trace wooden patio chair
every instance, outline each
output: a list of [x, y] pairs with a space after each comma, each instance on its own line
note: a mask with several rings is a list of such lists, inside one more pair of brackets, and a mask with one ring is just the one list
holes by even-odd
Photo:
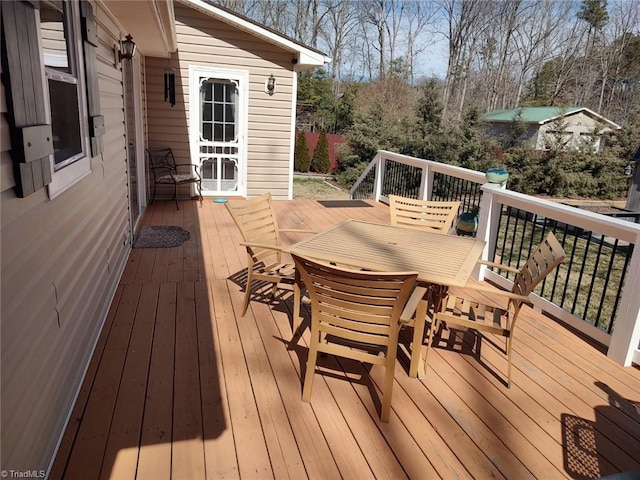
[[[444, 323], [448, 327], [456, 325], [476, 330], [476, 334], [480, 332], [486, 332], [505, 337], [505, 352], [508, 362], [507, 385], [510, 389], [511, 381], [512, 347], [513, 335], [518, 315], [524, 303], [530, 303], [529, 296], [537, 285], [565, 259], [565, 251], [551, 231], [544, 240], [520, 269], [485, 261], [479, 263], [515, 273], [514, 284], [510, 291], [479, 285], [467, 285], [455, 294], [451, 292], [439, 301], [440, 306], [436, 308], [427, 343], [427, 350], [425, 362], [426, 371], [428, 355], [434, 335]], [[481, 293], [500, 296], [506, 303], [506, 307], [481, 303], [468, 298], [473, 291]]]
[[311, 337], [303, 390], [302, 401], [310, 402], [313, 379], [319, 352], [357, 360], [361, 362], [386, 366], [382, 395], [381, 420], [386, 423], [389, 419], [399, 332], [401, 325], [401, 315], [405, 306], [418, 303], [409, 301], [416, 283], [417, 272], [385, 273], [345, 269], [332, 265], [321, 263], [292, 254], [296, 269], [300, 274], [311, 300]]
[[456, 217], [460, 205], [460, 201], [429, 201], [419, 200], [392, 195], [388, 195], [391, 219], [391, 224], [402, 226], [427, 229], [438, 233], [447, 234], [451, 228]]
[[201, 203], [203, 199], [201, 191], [202, 188], [201, 177], [198, 171], [198, 167], [193, 164], [188, 164], [176, 163], [174, 155], [171, 148], [166, 147], [164, 148], [146, 148], [149, 161], [149, 168], [152, 174], [152, 187], [151, 204], [154, 202], [156, 194], [156, 185], [168, 185], [173, 186], [173, 198], [179, 211], [179, 205], [177, 195], [178, 185], [194, 184], [197, 188], [199, 199]]
[[[271, 194], [267, 192], [259, 197], [247, 200], [229, 202], [225, 204], [234, 221], [241, 233], [244, 241], [241, 245], [246, 247], [248, 259], [248, 274], [244, 297], [242, 316], [246, 314], [250, 299], [253, 282], [267, 282], [273, 284], [272, 293], [275, 297], [279, 283], [293, 285], [295, 282], [295, 272], [293, 264], [282, 262], [282, 251], [281, 232], [310, 233], [316, 233], [312, 230], [298, 229], [279, 229], [273, 208]], [[295, 298], [293, 322], [294, 332], [299, 314], [299, 298]]]

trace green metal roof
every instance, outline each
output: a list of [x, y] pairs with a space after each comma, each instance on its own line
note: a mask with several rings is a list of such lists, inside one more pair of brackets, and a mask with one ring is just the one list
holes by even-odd
[[512, 122], [516, 117], [520, 111], [522, 120], [528, 123], [538, 123], [548, 121], [556, 117], [573, 113], [585, 109], [581, 107], [522, 107], [522, 108], [502, 110], [497, 110], [489, 112], [483, 115], [483, 120], [497, 122]]

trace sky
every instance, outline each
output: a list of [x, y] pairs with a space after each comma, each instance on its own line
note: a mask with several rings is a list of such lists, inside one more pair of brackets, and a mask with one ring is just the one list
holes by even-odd
[[448, 57], [448, 52], [447, 43], [444, 39], [431, 46], [416, 59], [416, 63], [414, 69], [417, 76], [432, 77], [437, 77], [444, 80], [446, 73]]

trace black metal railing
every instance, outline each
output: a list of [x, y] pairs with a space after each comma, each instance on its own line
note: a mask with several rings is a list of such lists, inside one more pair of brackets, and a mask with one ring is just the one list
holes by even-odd
[[422, 168], [402, 163], [393, 160], [385, 159], [384, 174], [382, 184], [381, 195], [388, 197], [389, 194], [401, 196], [408, 198], [419, 198], [420, 194], [421, 181], [422, 177]]
[[[549, 231], [553, 231], [565, 250], [567, 257], [561, 266], [537, 287], [536, 293], [594, 326], [611, 333], [613, 329], [620, 299], [633, 249], [633, 245], [603, 235], [507, 206], [503, 207], [497, 235], [495, 258], [501, 263], [518, 268], [522, 265]], [[514, 274], [502, 272], [508, 278], [513, 278]]]
[[[479, 207], [482, 192], [479, 183], [440, 173], [435, 173], [430, 200], [443, 201], [461, 201], [460, 212], [473, 211]], [[421, 198], [422, 168], [402, 163], [386, 158], [384, 162], [381, 195], [385, 197], [396, 195], [411, 198]], [[374, 194], [376, 167], [373, 167], [366, 175], [358, 186], [352, 193], [352, 199], [363, 199], [372, 198]]]
[[376, 171], [377, 166], [373, 166], [357, 186], [351, 193], [351, 199], [369, 199], [373, 198], [374, 194], [375, 181]]
[[470, 212], [479, 209], [480, 202], [482, 194], [481, 188], [481, 184], [444, 174], [440, 173], [434, 173], [433, 188], [430, 199], [437, 201], [461, 201], [460, 212]]

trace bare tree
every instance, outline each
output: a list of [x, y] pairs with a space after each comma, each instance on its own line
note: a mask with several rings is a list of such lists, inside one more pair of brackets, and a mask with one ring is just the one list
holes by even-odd
[[[623, 60], [625, 52], [640, 27], [640, 3], [618, 0], [613, 4], [610, 14], [610, 21], [606, 33], [608, 40], [605, 54], [601, 56], [602, 75], [600, 93], [598, 101], [598, 112], [609, 113], [616, 92], [621, 90], [619, 86], [621, 82], [621, 72], [623, 65]], [[607, 89], [609, 94], [605, 97]]]
[[576, 76], [575, 89], [575, 95], [578, 104], [583, 105], [587, 104], [587, 99], [595, 89], [598, 74], [602, 69], [602, 57], [604, 42], [604, 35], [603, 31], [608, 22], [609, 18], [607, 8], [607, 0], [582, 0], [580, 8], [577, 13], [577, 18], [585, 22], [588, 26], [584, 43], [584, 52], [580, 62], [581, 66], [580, 71], [580, 75]]
[[358, 13], [353, 3], [342, 0], [328, 0], [323, 4], [326, 11], [326, 21], [323, 28], [319, 29], [319, 36], [327, 46], [329, 55], [333, 58], [329, 67], [331, 76], [339, 84], [344, 68], [344, 53], [349, 49], [349, 43], [355, 44], [358, 38], [355, 34], [358, 27]]
[[460, 118], [467, 89], [471, 64], [474, 56], [477, 52], [479, 38], [482, 37], [487, 26], [487, 10], [492, 7], [493, 2], [482, 0], [438, 0], [438, 4], [441, 8], [446, 22], [447, 29], [444, 34], [448, 42], [449, 52], [443, 99], [444, 106], [442, 118], [446, 118], [452, 103], [457, 104], [457, 117]]
[[414, 82], [415, 66], [419, 64], [420, 57], [434, 42], [435, 34], [445, 38], [448, 49], [446, 75], [442, 91], [443, 99], [442, 119], [458, 122], [471, 105], [483, 110], [518, 107], [524, 101], [540, 105], [582, 104], [598, 111], [622, 118], [640, 103], [640, 20], [640, 0], [307, 0], [208, 0], [238, 12], [311, 46], [325, 51], [334, 61], [328, 66], [336, 96], [341, 93], [343, 79], [369, 82], [396, 77], [410, 85]]
[[571, 2], [557, 2], [553, 0], [531, 1], [523, 11], [523, 17], [519, 27], [516, 31], [514, 38], [518, 60], [515, 73], [517, 88], [510, 106], [519, 106], [522, 97], [525, 85], [530, 80], [533, 72], [542, 68], [543, 64], [552, 58], [554, 46], [562, 43], [563, 27], [571, 14]]
[[492, 78], [491, 89], [488, 93], [489, 104], [488, 109], [493, 110], [506, 104], [506, 96], [509, 89], [505, 78], [508, 66], [507, 62], [513, 53], [514, 33], [519, 28], [522, 11], [526, 8], [523, 0], [512, 0], [512, 1], [501, 3], [498, 8], [497, 14], [498, 22], [494, 22], [500, 35], [496, 35], [498, 40], [497, 59], [497, 63], [495, 73]]
[[424, 2], [420, 0], [408, 0], [406, 7], [406, 17], [404, 30], [406, 31], [405, 52], [405, 56], [409, 70], [408, 76], [413, 84], [414, 78], [414, 65], [417, 58], [428, 46], [434, 44], [433, 39], [426, 38], [426, 29], [434, 23], [439, 10], [437, 4], [433, 2]]

